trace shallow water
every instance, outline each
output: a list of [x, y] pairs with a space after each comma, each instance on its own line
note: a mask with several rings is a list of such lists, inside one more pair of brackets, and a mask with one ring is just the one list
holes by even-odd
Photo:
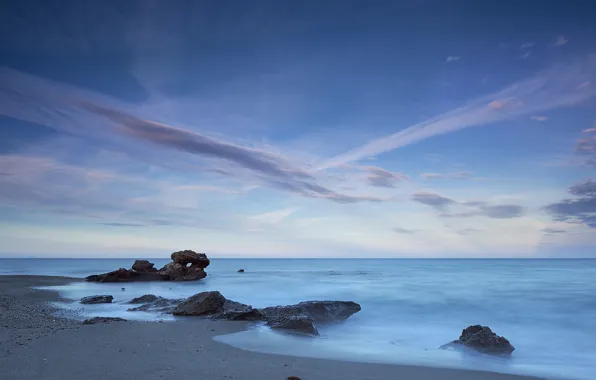
[[[287, 259], [215, 259], [207, 269], [208, 277], [200, 282], [184, 283], [139, 283], [117, 284], [79, 283], [57, 287], [63, 297], [75, 300], [91, 294], [113, 294], [115, 304], [83, 306], [75, 302], [61, 306], [80, 309], [87, 316], [119, 316], [131, 319], [173, 319], [173, 317], [139, 312], [128, 312], [125, 302], [140, 295], [150, 293], [169, 298], [182, 298], [205, 290], [220, 290], [227, 298], [259, 307], [319, 299], [352, 300], [362, 304], [362, 311], [354, 315], [344, 324], [320, 328], [321, 338], [305, 339], [275, 332], [258, 325], [245, 332], [219, 337], [220, 341], [243, 348], [257, 351], [362, 361], [470, 368], [562, 378], [593, 380], [596, 370], [596, 260], [446, 260], [324, 259], [311, 260]], [[134, 259], [45, 259], [0, 259], [0, 274], [43, 274], [81, 277], [122, 267], [130, 267]], [[495, 332], [508, 338], [517, 349], [509, 360], [436, 349], [441, 345], [458, 337], [462, 328], [472, 324], [489, 325]], [[154, 260], [158, 268], [168, 260]], [[244, 268], [247, 273], [235, 273], [238, 268]]]

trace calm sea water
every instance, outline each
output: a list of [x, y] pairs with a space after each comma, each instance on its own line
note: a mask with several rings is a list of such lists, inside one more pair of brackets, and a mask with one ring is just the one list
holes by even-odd
[[[249, 350], [304, 356], [362, 361], [480, 369], [511, 373], [530, 374], [554, 378], [593, 380], [596, 376], [596, 260], [422, 260], [360, 259], [214, 259], [208, 269], [208, 277], [200, 282], [184, 283], [146, 283], [114, 284], [79, 283], [55, 288], [66, 298], [74, 299], [93, 294], [113, 294], [115, 304], [85, 306], [75, 303], [60, 305], [67, 308], [76, 308], [86, 315], [121, 316], [131, 319], [173, 319], [146, 313], [127, 312], [125, 302], [134, 297], [149, 293], [170, 298], [186, 297], [202, 291], [219, 290], [228, 298], [258, 307], [312, 300], [352, 300], [361, 304], [363, 309], [344, 324], [320, 328], [321, 338], [306, 339], [273, 332], [260, 324], [240, 333], [218, 337], [220, 341]], [[0, 259], [0, 274], [37, 274], [81, 277], [122, 267], [130, 267], [134, 259]], [[458, 337], [462, 328], [471, 324], [483, 324], [509, 339], [517, 349], [510, 360], [436, 349], [441, 345]], [[168, 260], [153, 260], [159, 268]], [[235, 273], [238, 268], [244, 268], [246, 273]]]

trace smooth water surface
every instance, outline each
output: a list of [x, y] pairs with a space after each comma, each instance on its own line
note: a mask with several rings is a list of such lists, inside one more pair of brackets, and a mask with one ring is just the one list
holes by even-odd
[[[563, 378], [594, 380], [596, 374], [596, 260], [447, 260], [359, 259], [214, 259], [207, 269], [208, 277], [200, 282], [182, 283], [137, 283], [115, 284], [80, 283], [57, 287], [63, 297], [74, 300], [91, 294], [113, 294], [116, 304], [84, 306], [73, 302], [62, 307], [78, 308], [86, 315], [121, 316], [130, 319], [170, 319], [174, 317], [138, 312], [128, 312], [125, 302], [140, 295], [150, 293], [169, 298], [182, 298], [205, 290], [218, 290], [228, 298], [258, 307], [312, 300], [352, 300], [362, 304], [362, 311], [351, 317], [345, 324], [320, 328], [321, 338], [305, 339], [274, 332], [258, 325], [245, 332], [219, 337], [220, 341], [243, 348], [257, 351], [351, 360], [471, 368]], [[135, 259], [0, 259], [0, 274], [42, 274], [80, 277], [130, 266]], [[458, 337], [462, 329], [471, 324], [488, 325], [497, 333], [508, 338], [517, 349], [509, 360], [436, 349], [441, 345]], [[153, 260], [158, 268], [169, 260]], [[244, 268], [246, 273], [236, 273], [238, 268]]]

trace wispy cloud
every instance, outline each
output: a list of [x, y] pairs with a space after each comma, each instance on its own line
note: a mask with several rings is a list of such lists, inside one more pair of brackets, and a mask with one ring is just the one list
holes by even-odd
[[[326, 199], [337, 203], [372, 202], [381, 202], [387, 199], [366, 195], [351, 195], [339, 193], [320, 184], [313, 174], [305, 166], [278, 154], [259, 149], [244, 146], [207, 136], [198, 132], [145, 119], [122, 109], [125, 105], [113, 99], [71, 86], [50, 81], [6, 68], [0, 68], [0, 114], [43, 125], [102, 143], [128, 154], [136, 150], [135, 154], [154, 160], [157, 165], [162, 163], [153, 157], [160, 154], [159, 150], [151, 149], [151, 155], [147, 154], [149, 150], [145, 144], [203, 159], [196, 163], [197, 167], [207, 164], [211, 166], [208, 170], [216, 171], [223, 175], [238, 176], [238, 169], [247, 170], [251, 178], [274, 188], [312, 198]], [[177, 163], [187, 165], [187, 160], [180, 158]], [[221, 162], [232, 165], [231, 168], [221, 166]], [[215, 164], [208, 160], [217, 160]]]
[[[525, 210], [521, 205], [507, 204], [503, 204], [493, 205], [483, 201], [458, 201], [441, 195], [437, 193], [425, 191], [420, 191], [415, 193], [411, 197], [412, 201], [431, 206], [440, 212], [439, 216], [447, 218], [461, 218], [481, 216], [496, 219], [506, 219], [515, 218], [523, 216]], [[450, 210], [455, 207], [458, 211]]]
[[449, 56], [446, 58], [446, 62], [453, 62], [458, 61], [462, 58], [459, 56]]
[[525, 43], [524, 42], [521, 46], [520, 44], [520, 49], [527, 49], [531, 48], [535, 46], [535, 43], [533, 42], [529, 42]]
[[485, 232], [485, 230], [476, 228], [467, 228], [459, 230], [456, 232], [461, 235], [468, 235], [475, 234], [483, 232]]
[[528, 59], [532, 54], [532, 52], [531, 51], [527, 51], [523, 53], [520, 56], [520, 58], [524, 59]]
[[546, 116], [531, 116], [530, 119], [537, 121], [543, 122], [541, 121], [547, 121], [548, 119], [548, 117]]
[[568, 41], [565, 37], [561, 35], [562, 36], [558, 36], [553, 43], [554, 46], [562, 46], [568, 43]]
[[379, 187], [392, 188], [397, 187], [400, 182], [408, 180], [408, 178], [405, 174], [398, 172], [392, 172], [379, 167], [371, 166], [367, 166], [362, 168], [367, 172], [367, 180], [371, 186]]
[[563, 229], [553, 228], [545, 228], [541, 230], [543, 233], [549, 235], [562, 234], [566, 234], [567, 232], [567, 231]]
[[420, 231], [421, 230], [414, 229], [410, 229], [398, 227], [394, 227], [393, 230], [395, 233], [402, 234], [412, 234]]
[[548, 213], [552, 215], [555, 220], [560, 221], [574, 223], [582, 223], [590, 227], [596, 228], [596, 182], [592, 180], [589, 180], [572, 185], [569, 189], [569, 194], [575, 197], [570, 198], [554, 203], [548, 205], [544, 208]]
[[440, 195], [436, 193], [424, 191], [420, 191], [412, 194], [411, 199], [416, 202], [430, 206], [435, 208], [439, 210], [443, 210], [448, 206], [457, 202], [449, 198]]
[[448, 179], [471, 180], [484, 180], [485, 178], [475, 176], [471, 173], [462, 171], [463, 172], [445, 173], [422, 173], [420, 176], [421, 178], [429, 180], [436, 179]]
[[557, 65], [530, 78], [516, 83], [498, 92], [475, 99], [459, 108], [409, 127], [391, 135], [379, 138], [359, 147], [334, 157], [328, 160], [317, 168], [323, 169], [362, 159], [372, 155], [376, 155], [437, 136], [476, 126], [488, 125], [508, 119], [535, 114], [553, 109], [575, 105], [584, 101], [596, 95], [596, 90], [595, 86], [579, 87], [583, 82], [596, 80], [596, 55], [590, 55], [585, 58], [571, 63]]

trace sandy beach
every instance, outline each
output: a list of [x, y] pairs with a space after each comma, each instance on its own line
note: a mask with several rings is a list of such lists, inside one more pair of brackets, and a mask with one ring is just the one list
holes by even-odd
[[264, 354], [245, 351], [214, 341], [212, 337], [239, 331], [245, 328], [244, 322], [218, 322], [196, 318], [189, 318], [174, 322], [123, 322], [107, 324], [83, 325], [80, 321], [58, 318], [47, 302], [58, 299], [57, 293], [31, 289], [32, 286], [58, 285], [74, 280], [69, 278], [34, 276], [0, 276], [0, 371], [2, 379], [18, 380], [23, 379], [68, 379], [108, 380], [135, 379], [218, 379], [263, 380], [285, 379], [293, 375], [305, 380], [339, 379], [404, 380], [511, 380], [533, 379], [529, 377], [482, 372], [409, 366], [344, 362]]

